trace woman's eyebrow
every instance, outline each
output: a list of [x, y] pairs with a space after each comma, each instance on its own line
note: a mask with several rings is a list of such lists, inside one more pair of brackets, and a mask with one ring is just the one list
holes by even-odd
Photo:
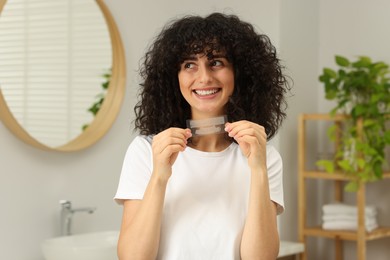
[[227, 59], [226, 55], [224, 54], [214, 54], [216, 55], [212, 55], [211, 58], [223, 58]]
[[[227, 59], [227, 56], [225, 54], [221, 53], [218, 53], [214, 54], [210, 54], [208, 57], [209, 60], [218, 58], [222, 58]], [[191, 55], [189, 56], [185, 57], [184, 56], [183, 61], [194, 61], [198, 60], [198, 57], [195, 55]]]
[[184, 57], [183, 61], [184, 59], [184, 61], [193, 60], [197, 60], [197, 57], [194, 55], [190, 55], [192, 56]]

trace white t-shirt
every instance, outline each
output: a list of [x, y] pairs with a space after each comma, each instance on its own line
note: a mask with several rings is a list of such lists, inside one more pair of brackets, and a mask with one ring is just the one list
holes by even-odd
[[[166, 260], [221, 260], [240, 259], [239, 248], [248, 207], [250, 180], [250, 171], [247, 160], [236, 143], [232, 143], [229, 147], [220, 152], [204, 152], [188, 147], [178, 155], [172, 169], [172, 175], [168, 183], [164, 205], [159, 251], [157, 259]], [[125, 157], [119, 184], [115, 199], [120, 204], [126, 199], [142, 199], [153, 169], [151, 142], [153, 137], [137, 136], [129, 147]], [[283, 196], [282, 171], [282, 161], [280, 155], [273, 146], [267, 145], [267, 163], [270, 193], [271, 200], [278, 204], [278, 215], [284, 210]]]

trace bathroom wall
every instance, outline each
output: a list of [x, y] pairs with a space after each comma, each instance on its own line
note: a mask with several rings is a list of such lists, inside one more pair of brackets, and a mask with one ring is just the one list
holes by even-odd
[[279, 45], [279, 1], [229, 0], [221, 2], [217, 0], [183, 1], [176, 0], [158, 1], [120, 1], [106, 0], [120, 30], [126, 53], [127, 69], [127, 88], [125, 100], [119, 115], [112, 128], [102, 140], [86, 150], [74, 153], [57, 153], [38, 150], [23, 143], [17, 139], [0, 122], [0, 259], [25, 260], [42, 260], [40, 241], [60, 234], [59, 221], [59, 199], [70, 199], [75, 207], [96, 206], [98, 210], [91, 215], [84, 213], [74, 215], [73, 233], [119, 229], [122, 209], [111, 200], [115, 193], [124, 154], [128, 145], [133, 137], [131, 122], [133, 118], [133, 111], [138, 83], [137, 71], [139, 61], [147, 45], [153, 37], [170, 18], [192, 13], [205, 14], [214, 11], [234, 12], [243, 18], [257, 25], [257, 29], [269, 35], [275, 45]]
[[[121, 1], [105, 0], [114, 16], [119, 27], [126, 52], [127, 68], [127, 90], [125, 100], [118, 118], [112, 128], [104, 138], [91, 148], [75, 153], [57, 153], [41, 151], [27, 145], [17, 139], [0, 123], [0, 259], [27, 260], [43, 260], [39, 245], [43, 239], [59, 235], [59, 199], [71, 199], [75, 207], [95, 206], [99, 209], [93, 214], [77, 214], [74, 219], [74, 233], [118, 229], [120, 224], [121, 210], [112, 200], [118, 180], [124, 153], [133, 136], [131, 123], [138, 81], [137, 70], [139, 60], [152, 38], [170, 18], [190, 13], [204, 14], [213, 11], [233, 12], [245, 19], [256, 24], [258, 29], [269, 35], [280, 51], [280, 56], [286, 67], [286, 72], [293, 78], [294, 83], [289, 103], [288, 117], [280, 131], [278, 145], [284, 160], [284, 178], [286, 210], [281, 217], [281, 239], [297, 240], [297, 116], [301, 113], [327, 112], [332, 105], [323, 99], [323, 90], [317, 79], [322, 67], [333, 65], [333, 56], [337, 53], [352, 57], [363, 54], [390, 62], [390, 36], [387, 32], [390, 19], [386, 12], [390, 9], [390, 2], [383, 0], [366, 1], [362, 0], [297, 0], [291, 1], [219, 0], [180, 1], [176, 0], [158, 1]], [[389, 181], [379, 184], [369, 192], [369, 202], [377, 204], [381, 209], [380, 223], [390, 225], [389, 191], [385, 189]], [[310, 187], [313, 197], [310, 206], [310, 215], [314, 218], [319, 215], [320, 205], [330, 199], [326, 183]], [[368, 259], [384, 260], [390, 253], [389, 239], [369, 242]], [[333, 244], [328, 241], [309, 241], [320, 249], [312, 254], [310, 259], [324, 260], [333, 258], [332, 251]], [[346, 259], [355, 259], [355, 244], [347, 242]]]
[[[288, 104], [287, 117], [280, 131], [280, 151], [283, 159], [284, 171], [284, 186], [286, 210], [281, 216], [281, 221], [282, 238], [294, 241], [298, 240], [298, 229], [297, 225], [298, 221], [297, 201], [298, 191], [298, 155], [297, 151], [298, 125], [298, 116], [302, 113], [316, 113], [318, 101], [317, 76], [318, 50], [318, 21], [319, 5], [318, 1], [306, 0], [300, 0], [298, 1], [282, 1], [281, 6], [280, 55], [284, 59], [286, 66], [286, 71], [293, 81], [291, 92], [288, 98]], [[316, 187], [310, 187], [307, 192], [315, 192]]]

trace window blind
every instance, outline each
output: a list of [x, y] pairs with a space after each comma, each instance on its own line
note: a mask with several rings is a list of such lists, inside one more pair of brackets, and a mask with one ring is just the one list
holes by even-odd
[[86, 110], [96, 101], [96, 96], [103, 91], [101, 84], [106, 80], [101, 76], [108, 72], [112, 63], [112, 56], [109, 32], [102, 13], [94, 0], [12, 0], [7, 2], [0, 17], [0, 85], [7, 103], [18, 122], [35, 138], [45, 144], [56, 146], [64, 144], [80, 134], [84, 124], [89, 124], [93, 119], [93, 115]]

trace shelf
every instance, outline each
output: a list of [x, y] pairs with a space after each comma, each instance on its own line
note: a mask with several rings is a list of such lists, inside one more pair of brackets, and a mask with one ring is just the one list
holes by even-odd
[[336, 121], [343, 121], [348, 118], [350, 118], [350, 116], [349, 115], [339, 114], [332, 116], [329, 114], [302, 114], [301, 116], [303, 120], [319, 120]]
[[[332, 190], [333, 196], [335, 201], [343, 202], [344, 192], [345, 192], [343, 182], [354, 180], [355, 177], [347, 175], [342, 172], [338, 169], [335, 173], [327, 173], [326, 171], [307, 167], [308, 163], [306, 156], [308, 151], [307, 150], [308, 140], [306, 140], [307, 128], [306, 130], [307, 121], [334, 121], [339, 129], [345, 120], [350, 117], [347, 115], [337, 115], [333, 118], [327, 114], [304, 114], [299, 117], [298, 142], [298, 163], [299, 169], [298, 188], [298, 206], [299, 210], [298, 219], [298, 228], [299, 242], [306, 244], [306, 238], [311, 237], [322, 237], [334, 240], [334, 260], [343, 260], [343, 240], [348, 240], [356, 242], [356, 246], [357, 260], [366, 260], [367, 241], [377, 239], [390, 237], [390, 227], [380, 227], [370, 232], [365, 232], [364, 220], [364, 209], [366, 205], [366, 188], [371, 185], [382, 180], [371, 182], [362, 182], [355, 194], [356, 196], [356, 201], [358, 220], [358, 230], [351, 231], [347, 230], [325, 230], [320, 226], [306, 226], [308, 214], [307, 197], [316, 195], [307, 193], [306, 188], [313, 182], [307, 182], [308, 179], [313, 180], [322, 180], [333, 181], [334, 184]], [[305, 245], [305, 249], [299, 256], [300, 260], [308, 260], [308, 249]], [[390, 180], [390, 172], [387, 168], [383, 173], [383, 180]], [[335, 148], [339, 145], [340, 139], [337, 137], [334, 143]], [[363, 127], [359, 122], [356, 127]]]
[[[335, 180], [341, 180], [346, 181], [353, 180], [353, 177], [350, 177], [340, 173], [328, 173], [323, 171], [319, 171], [313, 170], [315, 171], [304, 171], [303, 173], [303, 177], [306, 178], [324, 179]], [[390, 172], [384, 172], [383, 175], [383, 179], [390, 179]]]
[[[305, 228], [303, 231], [304, 235], [309, 236], [317, 236], [335, 239], [336, 238], [338, 238], [342, 240], [350, 240], [357, 241], [358, 239], [358, 235], [357, 231], [335, 230], [325, 230], [320, 227], [312, 227], [308, 228]], [[379, 227], [371, 232], [367, 232], [366, 235], [366, 240], [373, 240], [388, 237], [390, 237], [390, 227]]]

